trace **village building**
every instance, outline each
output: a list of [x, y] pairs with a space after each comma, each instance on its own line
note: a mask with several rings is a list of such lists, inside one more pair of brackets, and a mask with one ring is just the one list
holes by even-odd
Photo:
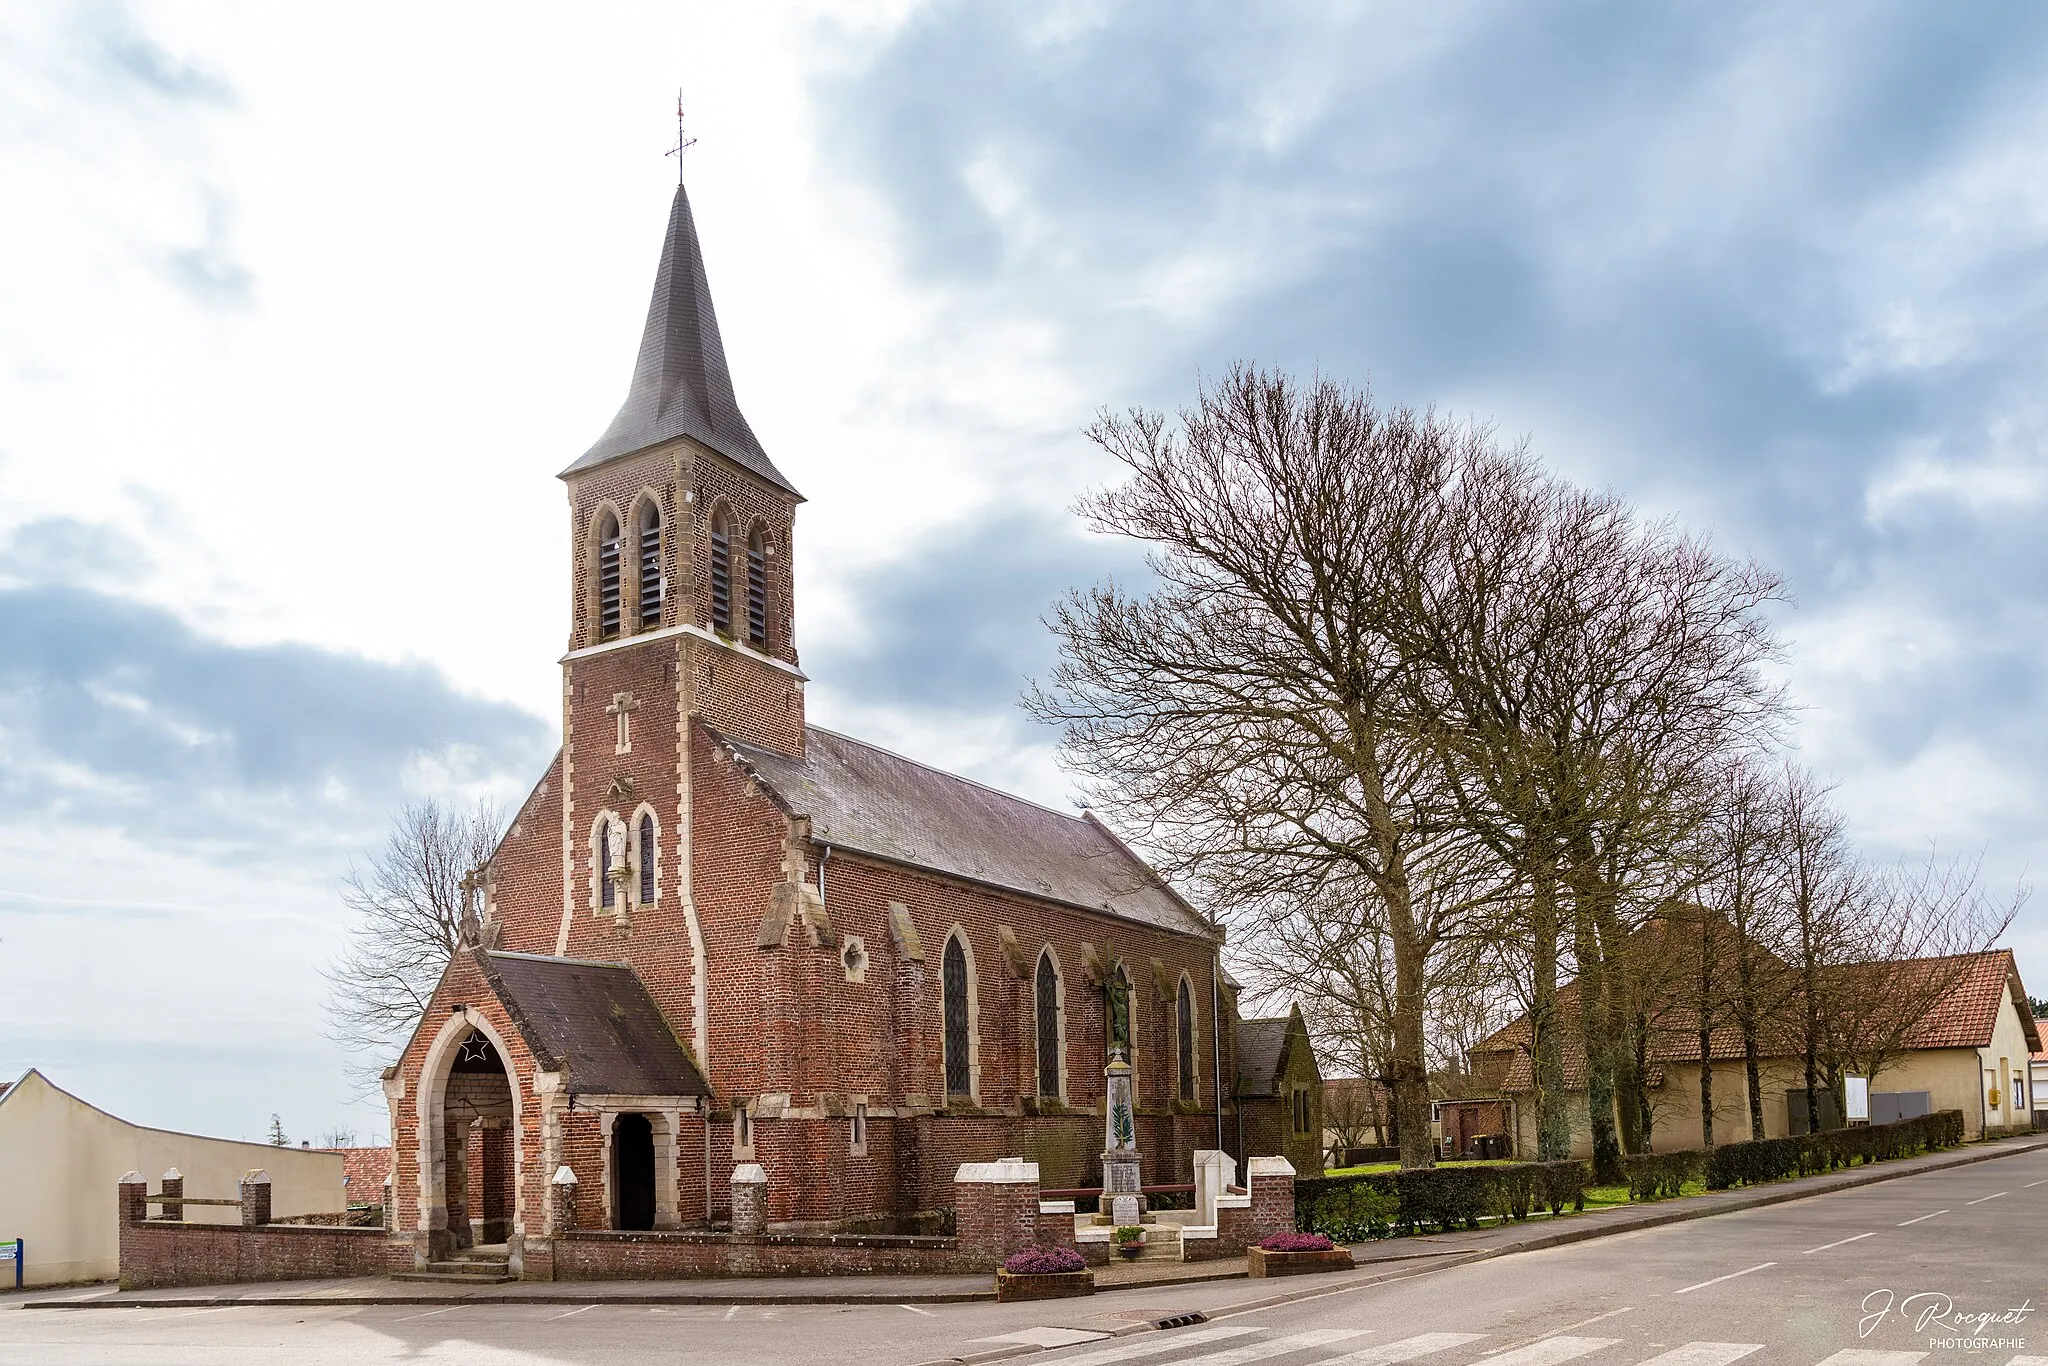
[[1238, 1025], [1237, 1103], [1240, 1132], [1232, 1151], [1284, 1155], [1300, 1176], [1321, 1175], [1324, 1168], [1324, 1083], [1314, 1048], [1298, 1005], [1282, 1017], [1241, 1020]]
[[[0, 1083], [0, 1208], [0, 1243], [21, 1242], [23, 1285], [40, 1286], [106, 1280], [118, 1273], [120, 1245], [115, 1186], [127, 1173], [140, 1173], [190, 1201], [167, 1206], [159, 1199], [154, 1211], [200, 1225], [238, 1224], [243, 1216], [238, 1203], [244, 1179], [259, 1172], [267, 1183], [272, 1217], [283, 1222], [316, 1218], [342, 1223], [346, 1206], [343, 1156], [333, 1152], [208, 1137], [138, 1125], [108, 1113], [58, 1087], [32, 1067], [11, 1085]], [[13, 1288], [15, 1266], [0, 1267], [0, 1289]]]
[[[1867, 1077], [1868, 1122], [1879, 1123], [1945, 1110], [1961, 1111], [1966, 1141], [2034, 1127], [2027, 1100], [2029, 1059], [2043, 1044], [2011, 950], [2000, 949], [1956, 957], [1825, 968], [1836, 999], [1849, 1001], [1905, 986], [1904, 999], [1916, 1002], [1875, 1075]], [[1669, 987], [1645, 1005], [1644, 1081], [1649, 1102], [1651, 1151], [1699, 1149], [1706, 1138], [1701, 1099], [1701, 1070], [1712, 1068], [1713, 1139], [1716, 1144], [1751, 1139], [1746, 1056], [1742, 1034], [1724, 1009], [1713, 1017], [1703, 1059], [1697, 1017], [1681, 990]], [[1480, 1128], [1497, 1126], [1514, 1156], [1532, 1157], [1537, 1150], [1529, 1018], [1526, 1013], [1470, 1050], [1470, 1069], [1479, 1091], [1499, 1098], [1481, 1116], [1476, 1099], [1464, 1104], [1480, 1121], [1459, 1134], [1467, 1156]], [[1807, 1119], [1802, 1033], [1790, 1009], [1782, 1006], [1757, 1032], [1764, 1137], [1777, 1138], [1864, 1120], [1839, 1114], [1832, 1087], [1824, 1079], [1817, 1125]], [[1572, 1119], [1572, 1154], [1591, 1156], [1585, 1053], [1579, 1033], [1579, 984], [1574, 980], [1558, 990], [1566, 1107]], [[1923, 1003], [1911, 986], [1930, 983]]]
[[471, 1244], [505, 1244], [514, 1274], [547, 1275], [537, 1260], [557, 1230], [721, 1229], [732, 1216], [732, 1178], [759, 1170], [774, 1231], [908, 1233], [944, 1228], [960, 1164], [1024, 1158], [1052, 1190], [1100, 1184], [1110, 988], [1126, 1002], [1137, 1142], [1146, 1184], [1190, 1183], [1196, 1149], [1240, 1149], [1229, 1081], [1238, 1075], [1234, 987], [1218, 961], [1223, 935], [1091, 815], [1058, 812], [807, 722], [794, 584], [798, 491], [758, 441], [735, 398], [687, 193], [677, 187], [626, 403], [598, 441], [563, 471], [571, 514], [564, 566], [575, 604], [562, 669], [562, 745], [481, 875], [478, 913], [385, 1085], [394, 1139], [392, 1228], [430, 1259]]

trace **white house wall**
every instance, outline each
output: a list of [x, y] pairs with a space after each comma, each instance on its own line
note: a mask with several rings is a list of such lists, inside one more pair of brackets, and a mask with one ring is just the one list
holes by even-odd
[[[271, 1177], [273, 1218], [344, 1211], [343, 1158], [338, 1154], [182, 1134], [133, 1125], [73, 1097], [31, 1070], [0, 1099], [0, 1241], [25, 1240], [25, 1285], [46, 1285], [109, 1279], [118, 1275], [117, 1181], [130, 1170], [142, 1173], [155, 1193], [167, 1168], [182, 1172], [187, 1197], [235, 1198], [239, 1178], [250, 1169], [262, 1169]], [[237, 1222], [240, 1210], [230, 1206], [191, 1206], [186, 1217], [193, 1222]]]

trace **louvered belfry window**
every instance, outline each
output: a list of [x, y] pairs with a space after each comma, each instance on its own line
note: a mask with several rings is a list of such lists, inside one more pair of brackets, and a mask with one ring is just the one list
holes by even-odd
[[638, 592], [640, 624], [643, 629], [658, 627], [661, 620], [664, 592], [664, 581], [661, 566], [661, 530], [659, 514], [651, 504], [643, 509], [639, 533], [639, 567]]
[[642, 814], [639, 827], [640, 844], [639, 855], [639, 900], [644, 904], [651, 904], [655, 898], [657, 855], [655, 827], [652, 814]]
[[732, 593], [729, 528], [723, 514], [713, 516], [710, 534], [711, 623], [715, 630], [730, 635], [732, 627]]
[[958, 935], [948, 938], [942, 961], [943, 1039], [946, 1091], [949, 1096], [968, 1096], [971, 1092], [970, 1043], [968, 993], [969, 987], [965, 952]]
[[602, 907], [613, 907], [615, 894], [614, 884], [609, 874], [612, 862], [610, 843], [610, 824], [608, 820], [599, 828], [597, 851], [597, 871], [600, 890], [600, 902]]
[[1196, 1096], [1195, 1039], [1193, 1004], [1188, 984], [1184, 979], [1179, 986], [1177, 1004], [1179, 1083], [1179, 1096], [1182, 1101], [1193, 1102]]
[[598, 555], [600, 637], [609, 638], [619, 634], [621, 620], [621, 539], [618, 521], [608, 513], [600, 529]]
[[1061, 1062], [1059, 1040], [1060, 982], [1049, 954], [1042, 954], [1037, 967], [1035, 986], [1036, 1026], [1036, 1044], [1039, 1096], [1058, 1099]]
[[747, 549], [747, 615], [749, 644], [765, 649], [767, 642], [767, 605], [765, 547], [761, 534], [757, 530], [749, 537]]

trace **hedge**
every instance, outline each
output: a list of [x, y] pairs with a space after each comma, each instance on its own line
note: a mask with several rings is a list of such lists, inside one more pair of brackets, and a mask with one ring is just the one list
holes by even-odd
[[1489, 1165], [1458, 1163], [1420, 1170], [1318, 1178], [1298, 1178], [1295, 1185], [1296, 1227], [1303, 1232], [1323, 1233], [1342, 1244], [1428, 1227], [1446, 1230], [1458, 1227], [1477, 1228], [1484, 1217], [1525, 1220], [1534, 1208], [1560, 1213], [1567, 1207], [1583, 1210], [1588, 1176], [1584, 1162], [1570, 1160]]
[[1695, 1150], [1666, 1154], [1644, 1154], [1623, 1157], [1623, 1165], [1631, 1200], [1653, 1200], [1681, 1196], [1684, 1184], [1701, 1178], [1705, 1165], [1705, 1155]]
[[1859, 1162], [1867, 1164], [1960, 1145], [1963, 1139], [1963, 1113], [1958, 1110], [1949, 1110], [1892, 1123], [1831, 1130], [1815, 1134], [1731, 1143], [1715, 1148], [1706, 1161], [1706, 1185], [1717, 1190], [1744, 1184], [1758, 1184], [1793, 1176], [1822, 1173]]

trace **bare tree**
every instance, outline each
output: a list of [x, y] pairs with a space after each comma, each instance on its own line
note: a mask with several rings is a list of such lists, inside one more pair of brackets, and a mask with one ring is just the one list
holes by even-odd
[[1221, 912], [1283, 934], [1308, 908], [1338, 908], [1351, 924], [1384, 937], [1391, 963], [1390, 1076], [1405, 1167], [1431, 1164], [1424, 1012], [1432, 956], [1460, 931], [1460, 920], [1498, 893], [1469, 831], [1452, 819], [1433, 748], [1418, 738], [1416, 665], [1390, 639], [1383, 623], [1405, 606], [1407, 557], [1460, 450], [1485, 445], [1485, 431], [1402, 410], [1379, 410], [1365, 394], [1323, 379], [1301, 389], [1284, 376], [1237, 367], [1184, 414], [1176, 434], [1156, 412], [1100, 418], [1089, 435], [1130, 471], [1127, 484], [1085, 497], [1079, 510], [1100, 530], [1148, 542], [1158, 586], [1138, 597], [1110, 585], [1068, 596], [1049, 619], [1063, 651], [1048, 686], [1033, 688], [1025, 701], [1040, 717], [1064, 725], [1063, 760], [1086, 781], [1091, 799]]
[[362, 866], [352, 865], [340, 893], [350, 919], [344, 949], [326, 971], [328, 1033], [338, 1045], [364, 1060], [351, 1069], [362, 1089], [373, 1089], [380, 1071], [418, 1019], [457, 944], [465, 900], [465, 882], [493, 856], [503, 830], [503, 817], [497, 807], [481, 802], [467, 811], [457, 811], [430, 799], [408, 806], [398, 815], [385, 845]]

